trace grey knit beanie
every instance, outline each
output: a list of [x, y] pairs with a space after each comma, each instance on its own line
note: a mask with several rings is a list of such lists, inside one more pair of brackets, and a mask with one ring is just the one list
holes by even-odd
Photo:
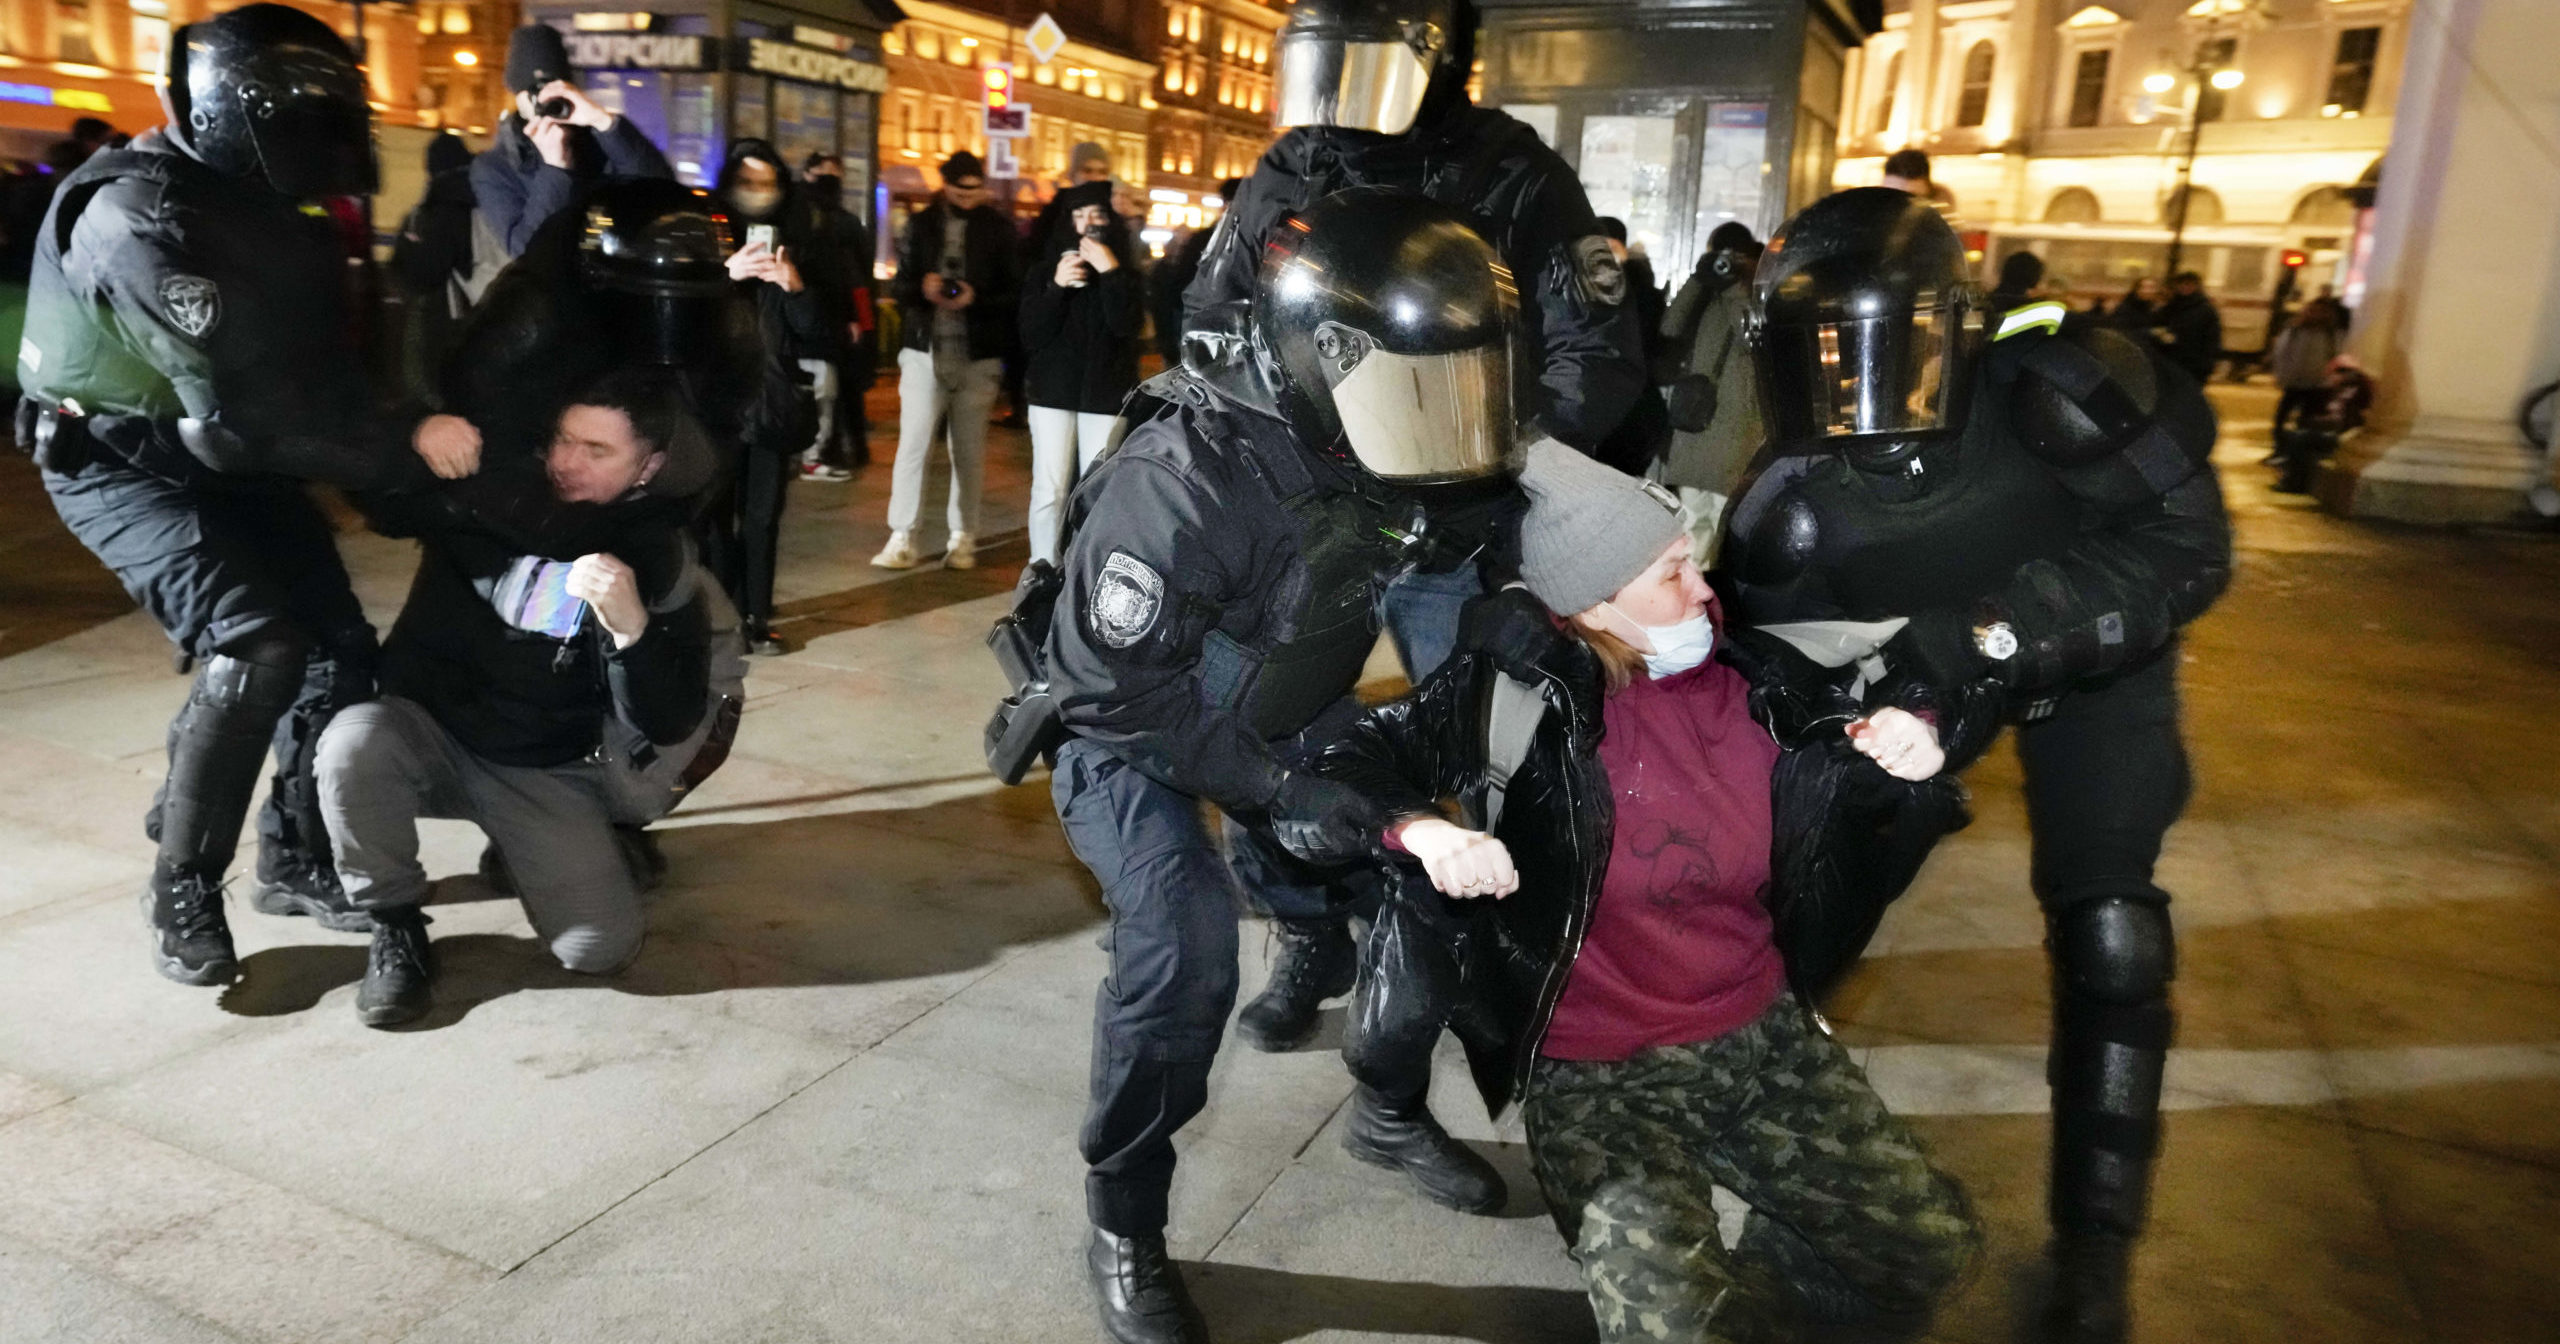
[[1676, 499], [1660, 486], [1619, 472], [1549, 438], [1532, 443], [1520, 479], [1530, 501], [1521, 529], [1522, 577], [1534, 596], [1558, 615], [1574, 615], [1610, 598], [1656, 560], [1684, 532]]

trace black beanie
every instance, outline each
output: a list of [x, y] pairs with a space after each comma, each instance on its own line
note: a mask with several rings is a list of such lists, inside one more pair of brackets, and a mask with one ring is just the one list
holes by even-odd
[[569, 80], [573, 73], [563, 37], [557, 29], [543, 24], [531, 24], [516, 29], [510, 37], [505, 73], [508, 89], [515, 91], [531, 91], [556, 80]]
[[946, 184], [957, 177], [974, 177], [983, 180], [986, 176], [984, 165], [977, 155], [967, 150], [961, 150], [948, 157], [940, 166], [940, 176]]

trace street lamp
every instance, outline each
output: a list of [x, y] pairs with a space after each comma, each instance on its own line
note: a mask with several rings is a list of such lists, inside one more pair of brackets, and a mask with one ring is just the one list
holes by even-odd
[[[2196, 88], [2187, 110], [2188, 127], [2187, 142], [2178, 174], [2166, 271], [2172, 278], [2179, 273], [2183, 254], [2183, 241], [2192, 201], [2192, 172], [2200, 141], [2205, 87], [2226, 93], [2245, 82], [2242, 71], [2218, 64], [2224, 57], [2219, 46], [2209, 39], [2199, 46], [2187, 72]], [[2162, 93], [2176, 84], [2175, 76], [2163, 72], [2146, 78], [2145, 88]]]

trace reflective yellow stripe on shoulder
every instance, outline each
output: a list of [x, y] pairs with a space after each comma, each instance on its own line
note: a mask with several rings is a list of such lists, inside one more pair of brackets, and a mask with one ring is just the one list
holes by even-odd
[[1993, 339], [2000, 340], [2028, 331], [2040, 329], [2057, 334], [2068, 311], [2063, 303], [2049, 300], [2031, 304], [2012, 310], [2003, 316]]

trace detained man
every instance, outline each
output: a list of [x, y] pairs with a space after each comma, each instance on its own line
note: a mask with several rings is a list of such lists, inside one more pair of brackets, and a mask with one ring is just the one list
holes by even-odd
[[468, 819], [489, 835], [505, 878], [550, 952], [570, 971], [609, 975], [631, 962], [643, 940], [643, 891], [656, 877], [636, 829], [664, 814], [725, 758], [742, 702], [743, 659], [734, 609], [697, 560], [686, 526], [698, 498], [717, 478], [716, 452], [670, 388], [643, 370], [614, 372], [570, 400], [544, 457], [505, 463], [431, 493], [366, 501], [378, 531], [418, 537], [424, 548], [410, 595], [385, 645], [381, 698], [337, 718], [319, 744], [320, 801], [350, 900], [371, 913], [377, 929], [356, 1011], [368, 1026], [411, 1022], [430, 1009], [432, 965], [422, 910], [430, 885], [418, 858], [418, 818]]

